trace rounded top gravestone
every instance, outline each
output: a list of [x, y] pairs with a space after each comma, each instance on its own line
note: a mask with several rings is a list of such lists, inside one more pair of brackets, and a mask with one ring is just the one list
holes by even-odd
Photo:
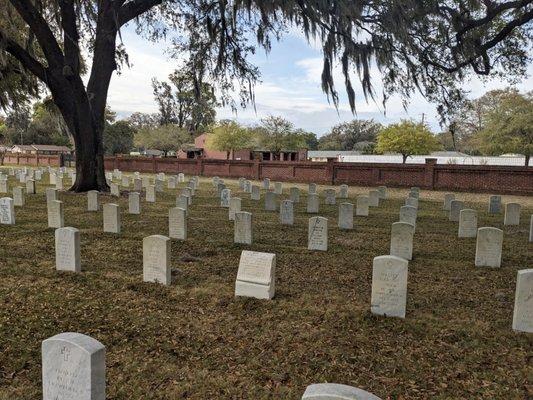
[[301, 400], [381, 400], [380, 398], [368, 392], [358, 388], [342, 384], [328, 383], [324, 383], [320, 384], [312, 384], [307, 387]]

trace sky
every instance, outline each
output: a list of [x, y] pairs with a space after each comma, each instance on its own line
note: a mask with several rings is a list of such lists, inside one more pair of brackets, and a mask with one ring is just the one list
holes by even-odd
[[[354, 119], [372, 119], [387, 124], [407, 118], [421, 121], [423, 113], [425, 120], [436, 133], [440, 129], [435, 105], [428, 102], [420, 95], [413, 96], [406, 111], [400, 99], [395, 97], [390, 98], [384, 110], [380, 99], [365, 101], [360, 88], [356, 88], [356, 117], [351, 112], [344, 91], [343, 80], [339, 70], [335, 75], [341, 101], [338, 110], [330, 103], [321, 89], [322, 56], [319, 48], [308, 44], [300, 33], [292, 32], [281, 41], [273, 44], [272, 49], [268, 54], [261, 50], [250, 60], [261, 69], [261, 82], [255, 87], [256, 106], [238, 110], [236, 114], [229, 108], [217, 108], [217, 119], [231, 118], [247, 125], [259, 124], [261, 118], [271, 115], [281, 116], [291, 121], [295, 126], [315, 133], [319, 136], [326, 133], [336, 124]], [[134, 112], [152, 113], [157, 111], [151, 87], [151, 79], [166, 80], [168, 76], [179, 64], [168, 56], [166, 43], [151, 43], [139, 37], [127, 27], [122, 33], [123, 42], [128, 52], [131, 68], [124, 67], [119, 75], [114, 75], [110, 86], [108, 101], [111, 107], [122, 119]], [[489, 90], [509, 86], [506, 82], [498, 81], [482, 82], [478, 79], [474, 78], [464, 86], [470, 92], [469, 96], [474, 99]], [[529, 65], [528, 77], [515, 87], [522, 91], [529, 90], [533, 87], [533, 65]], [[378, 78], [373, 81], [375, 93], [381, 93], [381, 86]]]

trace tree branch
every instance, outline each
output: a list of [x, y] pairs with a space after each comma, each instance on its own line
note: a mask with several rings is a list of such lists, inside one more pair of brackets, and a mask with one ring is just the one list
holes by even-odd
[[47, 23], [42, 16], [34, 6], [30, 0], [10, 0], [11, 3], [25, 22], [26, 22], [37, 39], [42, 50], [50, 66], [57, 67], [62, 67], [63, 61], [63, 54], [61, 49]]
[[61, 11], [61, 22], [63, 30], [64, 41], [65, 63], [67, 65], [71, 68], [71, 71], [64, 71], [65, 76], [79, 75], [80, 54], [79, 49], [79, 35], [77, 27], [76, 15], [73, 2], [72, 0], [59, 0], [59, 4]]
[[4, 49], [22, 64], [22, 66], [33, 74], [44, 83], [48, 85], [48, 75], [45, 67], [38, 61], [34, 58], [23, 48], [17, 43], [11, 39], [0, 29], [0, 43], [4, 43]]
[[125, 24], [156, 6], [162, 3], [163, 0], [133, 0], [120, 7], [118, 19], [119, 27]]

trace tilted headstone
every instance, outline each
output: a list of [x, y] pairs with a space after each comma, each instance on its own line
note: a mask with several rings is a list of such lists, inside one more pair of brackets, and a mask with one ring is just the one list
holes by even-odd
[[293, 225], [294, 223], [294, 211], [293, 202], [290, 200], [283, 200], [280, 205], [280, 221], [282, 225]]
[[283, 192], [283, 187], [282, 182], [275, 182], [275, 186], [274, 191], [276, 194], [281, 195]]
[[13, 188], [13, 197], [14, 205], [18, 207], [24, 206], [25, 202], [25, 198], [24, 193], [25, 192], [24, 188], [18, 186]]
[[55, 241], [56, 263], [56, 269], [62, 271], [81, 272], [80, 243], [80, 234], [78, 229], [71, 227], [63, 227], [55, 230]]
[[406, 308], [408, 266], [408, 262], [406, 259], [391, 255], [382, 255], [374, 258], [373, 263], [372, 281], [371, 302], [371, 313], [379, 315], [384, 315], [390, 317], [396, 317], [405, 318]]
[[160, 283], [164, 285], [171, 285], [171, 269], [170, 265], [171, 247], [170, 238], [162, 235], [151, 235], [143, 239], [143, 281]]
[[270, 186], [270, 179], [268, 178], [264, 178], [263, 181], [263, 189], [268, 190], [269, 190]]
[[468, 209], [464, 209], [460, 211], [459, 223], [458, 236], [460, 238], [473, 238], [477, 236], [477, 214], [476, 210]]
[[220, 198], [220, 206], [225, 208], [229, 208], [230, 204], [231, 194], [231, 190], [227, 188], [222, 190]]
[[154, 185], [149, 185], [146, 187], [146, 191], [145, 198], [146, 202], [155, 203], [156, 201], [156, 190]]
[[187, 217], [186, 210], [182, 208], [174, 207], [169, 210], [169, 237], [173, 239], [183, 240], [187, 240]]
[[314, 183], [309, 183], [308, 188], [308, 194], [316, 194], [317, 192], [317, 185]]
[[478, 229], [476, 247], [475, 262], [475, 266], [484, 267], [500, 267], [501, 263], [503, 239], [503, 231], [497, 228], [491, 227], [483, 227]]
[[318, 194], [314, 193], [309, 193], [307, 199], [307, 213], [318, 213], [319, 211], [319, 198]]
[[327, 251], [328, 247], [328, 222], [327, 218], [318, 216], [316, 217], [312, 217], [309, 219], [308, 234], [308, 250], [312, 250]]
[[443, 210], [448, 211], [452, 210], [451, 209], [451, 203], [454, 199], [455, 201], [455, 194], [451, 193], [447, 193], [444, 195]]
[[489, 198], [488, 212], [491, 214], [497, 214], [501, 212], [501, 196], [499, 195], [491, 195]]
[[324, 191], [325, 199], [325, 204], [328, 205], [335, 205], [336, 203], [336, 194], [335, 189], [327, 189]]
[[352, 203], [348, 203], [340, 203], [339, 207], [339, 211], [338, 224], [339, 229], [348, 230], [353, 229], [354, 211], [354, 207]]
[[230, 200], [228, 217], [230, 221], [235, 219], [235, 213], [241, 211], [241, 198], [233, 197]]
[[386, 186], [379, 186], [377, 189], [379, 193], [379, 196], [380, 200], [387, 199], [388, 195], [387, 188]]
[[343, 199], [347, 199], [348, 197], [348, 189], [349, 189], [348, 185], [344, 184], [341, 184], [339, 190], [339, 198]]
[[42, 360], [43, 400], [105, 400], [106, 379], [105, 374], [106, 370], [105, 361], [105, 346], [95, 339], [79, 333], [66, 332], [58, 334], [43, 341], [41, 346]]
[[516, 287], [514, 308], [512, 328], [513, 330], [517, 331], [533, 333], [533, 269], [518, 270]]
[[418, 200], [417, 198], [409, 197], [405, 199], [405, 205], [414, 207], [418, 209]]
[[356, 215], [359, 216], [368, 216], [369, 214], [369, 197], [367, 196], [359, 195], [358, 197], [357, 195], [356, 206]]
[[266, 192], [265, 195], [265, 210], [268, 211], [277, 211], [278, 196], [276, 193], [272, 192]]
[[275, 254], [243, 250], [241, 254], [235, 287], [235, 296], [251, 297], [261, 299], [273, 299], [275, 292], [275, 276], [276, 258]]
[[399, 217], [399, 221], [408, 223], [412, 225], [416, 228], [417, 213], [417, 209], [415, 207], [409, 206], [402, 206], [400, 209]]
[[0, 199], [0, 224], [5, 225], [15, 225], [15, 219], [14, 202], [12, 198], [4, 197]]
[[235, 212], [234, 231], [234, 243], [245, 244], [252, 245], [252, 214], [248, 212]]
[[49, 203], [47, 207], [48, 225], [49, 228], [60, 228], [64, 227], [64, 215], [63, 202], [58, 200], [54, 200]]
[[176, 207], [181, 208], [185, 210], [187, 215], [189, 214], [189, 196], [182, 195], [178, 195], [176, 198]]
[[415, 228], [412, 224], [405, 222], [396, 222], [392, 224], [391, 231], [390, 255], [399, 257], [408, 260], [412, 260], [413, 246], [413, 240]]
[[460, 211], [465, 208], [464, 202], [462, 201], [456, 200], [452, 200], [451, 202], [449, 216], [449, 221], [457, 222], [459, 221]]
[[121, 221], [120, 210], [119, 205], [110, 203], [103, 205], [103, 231], [109, 233], [113, 233], [120, 234], [121, 230]]
[[521, 207], [519, 203], [506, 203], [505, 206], [504, 225], [519, 225], [520, 223], [520, 213]]
[[300, 189], [296, 187], [291, 187], [290, 190], [290, 199], [294, 204], [299, 203], [300, 199]]
[[29, 194], [36, 194], [36, 186], [35, 181], [31, 179], [27, 179], [26, 182], [26, 193]]
[[318, 384], [308, 385], [301, 400], [381, 400], [380, 398], [368, 392], [358, 388], [346, 385], [333, 383], [322, 383]]
[[369, 207], [378, 207], [380, 199], [379, 198], [379, 192], [376, 190], [370, 190], [369, 193], [368, 197], [369, 199]]
[[98, 196], [99, 192], [96, 190], [91, 190], [87, 192], [87, 210], [90, 211], [98, 211], [99, 209], [99, 205]]
[[128, 213], [137, 215], [141, 213], [140, 194], [141, 193], [135, 192], [130, 192], [128, 196]]
[[119, 185], [115, 183], [111, 183], [110, 186], [110, 191], [111, 195], [116, 197], [120, 197], [120, 192]]
[[260, 189], [258, 185], [252, 185], [251, 188], [251, 200], [258, 201], [260, 200]]

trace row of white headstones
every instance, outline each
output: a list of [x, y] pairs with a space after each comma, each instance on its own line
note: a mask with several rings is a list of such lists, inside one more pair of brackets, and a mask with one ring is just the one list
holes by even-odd
[[[400, 211], [400, 221], [392, 224], [390, 255], [374, 257], [372, 279], [371, 312], [379, 315], [405, 317], [408, 263], [412, 258], [413, 240], [418, 209], [419, 189], [412, 187], [405, 204]], [[459, 221], [459, 237], [477, 237], [476, 256], [476, 266], [500, 267], [503, 232], [496, 228], [487, 227], [477, 229], [477, 216], [474, 210], [464, 209], [464, 203], [454, 200], [454, 194], [446, 194], [443, 208], [448, 211], [450, 221]], [[261, 299], [273, 299], [275, 292], [275, 274], [276, 254], [248, 251], [244, 250], [241, 255], [235, 287], [235, 295], [253, 297]], [[143, 281], [171, 284], [170, 253], [170, 238], [160, 235], [154, 235], [143, 239]], [[513, 322], [513, 330], [533, 333], [533, 269], [518, 271]], [[79, 231], [71, 227], [61, 227], [56, 230], [56, 266], [58, 270], [81, 272], [80, 258]], [[229, 218], [235, 220], [235, 242], [251, 244], [251, 213], [240, 212], [240, 199], [231, 197], [231, 192], [218, 177], [214, 177], [213, 183], [220, 198], [220, 206], [230, 208]], [[169, 221], [175, 220], [179, 233], [176, 238], [186, 240], [186, 214], [200, 180], [195, 176], [176, 201], [184, 207], [170, 210]], [[327, 250], [327, 219], [322, 217], [311, 217], [309, 223], [309, 250]], [[120, 214], [117, 204], [107, 204], [103, 206], [104, 212], [104, 231], [120, 233]], [[339, 209], [339, 228], [350, 230], [353, 226], [353, 204], [341, 203]], [[282, 214], [292, 214], [292, 202], [299, 202], [299, 188], [291, 188], [291, 200], [280, 202], [280, 218], [283, 223], [288, 221], [292, 224], [293, 218]], [[379, 206], [380, 199], [387, 197], [386, 187], [381, 187], [373, 193], [358, 198], [358, 205], [366, 204], [366, 215], [368, 215], [368, 204]], [[520, 208], [509, 202], [506, 206], [505, 225], [519, 224]], [[278, 204], [277, 196], [282, 193], [281, 183], [276, 183], [275, 192], [266, 191], [264, 208], [271, 209], [270, 203]], [[501, 198], [493, 195], [489, 202], [489, 213], [499, 213], [501, 208]], [[98, 211], [98, 192], [89, 192], [88, 197], [88, 210]], [[326, 193], [326, 204], [335, 204], [335, 189], [327, 189]], [[58, 191], [47, 189], [47, 196], [49, 213], [52, 205], [58, 201], [50, 194]], [[240, 179], [239, 186], [246, 192], [250, 186], [245, 179]], [[130, 212], [133, 194], [138, 205], [139, 193], [130, 193]], [[310, 185], [311, 197], [316, 196], [316, 185]], [[340, 196], [347, 196], [347, 187], [340, 190]], [[342, 386], [334, 385], [326, 389], [335, 391]], [[64, 220], [49, 215], [49, 221]], [[268, 182], [263, 182], [264, 188], [269, 189]], [[240, 218], [245, 224], [238, 228]], [[172, 237], [172, 222], [168, 222]], [[344, 387], [354, 391], [360, 389]], [[164, 180], [159, 176], [155, 180]], [[378, 201], [369, 201], [373, 197]], [[237, 234], [244, 230], [246, 234]], [[351, 226], [346, 221], [351, 219]], [[154, 185], [145, 184], [147, 188]]]

